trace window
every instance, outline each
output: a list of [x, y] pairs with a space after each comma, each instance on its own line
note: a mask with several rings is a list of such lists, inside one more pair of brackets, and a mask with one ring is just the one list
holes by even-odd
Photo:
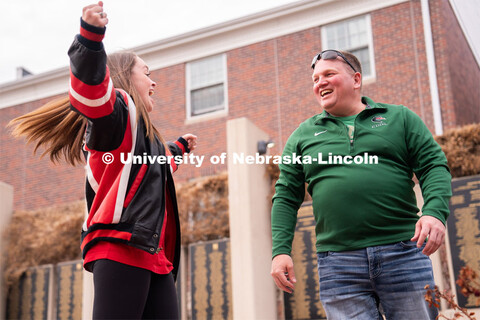
[[221, 112], [227, 110], [226, 61], [226, 55], [222, 54], [187, 63], [186, 68], [187, 114], [187, 118], [190, 118], [202, 115]]
[[322, 50], [329, 49], [334, 49], [348, 51], [354, 54], [360, 61], [362, 65], [363, 77], [365, 79], [375, 78], [375, 72], [373, 46], [371, 27], [370, 15], [366, 15], [327, 25], [322, 28]]

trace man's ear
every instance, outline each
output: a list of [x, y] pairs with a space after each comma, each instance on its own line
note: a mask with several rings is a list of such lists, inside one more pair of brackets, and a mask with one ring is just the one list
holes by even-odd
[[362, 85], [362, 75], [358, 72], [357, 71], [354, 75], [354, 88], [357, 89], [357, 88], [360, 89]]

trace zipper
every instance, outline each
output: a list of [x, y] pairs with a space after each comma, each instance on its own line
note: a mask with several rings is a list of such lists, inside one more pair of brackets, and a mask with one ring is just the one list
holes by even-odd
[[358, 127], [357, 129], [356, 121], [361, 112], [355, 117], [354, 122], [354, 126], [352, 138], [350, 142], [350, 154], [352, 154], [354, 150], [354, 143], [357, 131]]
[[348, 126], [347, 129], [347, 134], [350, 144], [350, 154], [353, 154], [354, 150], [354, 144], [358, 129], [356, 122], [360, 115], [365, 112], [366, 108], [359, 113], [357, 115], [354, 120], [354, 129], [351, 141], [350, 142], [350, 138], [348, 135]]
[[342, 121], [336, 120], [336, 121], [340, 122], [343, 126], [344, 127], [345, 135], [347, 139], [347, 142], [350, 147], [351, 148], [350, 144], [351, 146], [350, 139], [348, 133], [348, 126], [343, 123]]
[[347, 138], [347, 142], [349, 146], [349, 153], [352, 154], [354, 145], [353, 144], [355, 137], [356, 130], [356, 126], [355, 121], [356, 123], [356, 119], [355, 117], [354, 125], [354, 129], [352, 139], [350, 139], [349, 131], [349, 127], [342, 121], [341, 121], [334, 119], [337, 121], [341, 122], [345, 129], [345, 133]]

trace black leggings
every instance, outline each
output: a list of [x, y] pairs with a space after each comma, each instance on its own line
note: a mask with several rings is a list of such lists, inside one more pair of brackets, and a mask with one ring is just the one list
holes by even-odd
[[177, 297], [172, 273], [165, 275], [156, 274], [148, 270], [127, 265], [109, 260], [103, 259], [94, 262], [93, 268], [94, 290], [94, 294], [93, 319], [178, 319], [179, 315]]

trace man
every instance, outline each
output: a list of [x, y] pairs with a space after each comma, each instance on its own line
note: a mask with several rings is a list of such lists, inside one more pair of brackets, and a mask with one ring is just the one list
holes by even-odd
[[[443, 242], [451, 188], [451, 177], [444, 154], [421, 119], [406, 107], [379, 103], [361, 95], [362, 78], [360, 62], [353, 54], [333, 50], [327, 50], [315, 56], [312, 65], [313, 92], [323, 111], [302, 123], [287, 140], [282, 159], [301, 156], [301, 160], [310, 157], [310, 161], [285, 161], [280, 166], [280, 175], [273, 200], [272, 215], [273, 256], [271, 273], [278, 287], [292, 294], [296, 282], [293, 264], [290, 254], [295, 229], [297, 212], [304, 198], [306, 182], [313, 201], [312, 205], [316, 223], [316, 245], [320, 286], [320, 298], [329, 319], [381, 319], [379, 309], [380, 304], [387, 319], [434, 319], [438, 311], [429, 307], [424, 300], [424, 285], [434, 285], [431, 261], [428, 256], [436, 251]], [[412, 178], [414, 173], [419, 180], [424, 198], [422, 217], [418, 216]]]

